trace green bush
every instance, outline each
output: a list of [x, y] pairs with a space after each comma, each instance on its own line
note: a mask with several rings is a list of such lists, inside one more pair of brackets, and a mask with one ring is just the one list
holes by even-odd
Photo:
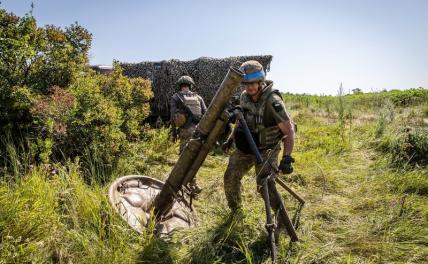
[[[88, 53], [91, 43], [91, 34], [77, 23], [63, 29], [50, 25], [38, 28], [35, 18], [30, 14], [19, 17], [0, 8], [0, 58], [0, 135], [4, 138], [9, 134], [9, 142], [0, 142], [0, 145], [22, 145], [24, 141], [27, 149], [31, 149], [35, 160], [40, 162], [61, 161], [79, 156], [84, 157], [83, 161], [92, 164], [87, 167], [94, 167], [94, 162], [111, 168], [125, 150], [129, 142], [140, 139], [142, 131], [142, 124], [149, 114], [149, 101], [153, 95], [150, 82], [140, 78], [130, 79], [123, 75], [121, 68], [115, 64], [113, 73], [106, 75], [98, 74], [88, 68]], [[3, 147], [0, 150], [0, 156], [8, 156]]]
[[416, 127], [414, 128], [405, 128], [400, 131], [394, 136], [385, 137], [379, 145], [379, 149], [391, 155], [392, 161], [393, 164], [399, 167], [414, 166], [418, 166], [423, 167], [428, 164], [428, 129], [425, 127]]
[[50, 25], [43, 27], [38, 27], [35, 18], [30, 14], [20, 17], [8, 12], [4, 9], [0, 9], [0, 59], [0, 130], [8, 129], [14, 131], [25, 131], [31, 129], [32, 121], [29, 113], [32, 103], [38, 96], [50, 94], [53, 86], [67, 87], [75, 80], [86, 67], [88, 60], [87, 54], [91, 44], [91, 34], [77, 23], [63, 29]]
[[391, 101], [387, 100], [383, 103], [383, 107], [381, 110], [380, 108], [378, 120], [375, 129], [375, 136], [376, 138], [380, 138], [385, 132], [387, 127], [394, 119], [394, 106]]
[[99, 79], [103, 95], [113, 101], [117, 107], [119, 107], [123, 112], [123, 122], [121, 126], [122, 131], [124, 132], [129, 140], [134, 140], [140, 137], [142, 121], [149, 115], [150, 110], [148, 102], [153, 97], [153, 93], [151, 89], [151, 85], [150, 81], [140, 78], [134, 78], [130, 79], [124, 76], [121, 67], [115, 63], [114, 72], [107, 76], [99, 76], [100, 80]]
[[41, 136], [38, 143], [41, 160], [45, 162], [51, 157], [55, 160], [80, 156], [84, 157], [83, 161], [89, 163], [92, 168], [94, 163], [103, 164], [104, 168], [113, 166], [121, 153], [126, 152], [128, 142], [139, 139], [141, 135], [144, 120], [149, 114], [149, 101], [152, 96], [150, 82], [142, 79], [129, 79], [122, 75], [122, 70], [116, 66], [114, 72], [108, 75], [101, 75], [91, 71], [84, 74], [66, 89], [54, 87], [50, 95], [40, 97], [31, 109], [38, 132]]

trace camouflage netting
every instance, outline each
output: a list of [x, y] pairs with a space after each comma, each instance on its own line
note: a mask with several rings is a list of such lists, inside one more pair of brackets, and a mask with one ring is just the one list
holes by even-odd
[[244, 62], [248, 60], [258, 60], [263, 66], [265, 71], [269, 71], [272, 56], [267, 55], [265, 56], [247, 56], [231, 57], [219, 59], [203, 57], [190, 61], [170, 60], [166, 61], [154, 62], [128, 63], [121, 63], [125, 75], [132, 77], [142, 77], [152, 81], [152, 88], [154, 93], [154, 97], [151, 104], [152, 118], [160, 116], [166, 121], [169, 117], [169, 99], [177, 90], [176, 80], [183, 75], [188, 75], [192, 77], [196, 83], [193, 90], [202, 96], [208, 106], [220, 85], [230, 66], [238, 67]]

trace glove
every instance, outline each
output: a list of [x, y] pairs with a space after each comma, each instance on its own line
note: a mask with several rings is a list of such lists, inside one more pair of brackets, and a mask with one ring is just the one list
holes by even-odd
[[289, 174], [293, 172], [293, 167], [291, 163], [292, 163], [296, 160], [289, 155], [284, 155], [282, 159], [278, 168], [282, 173], [287, 174]]

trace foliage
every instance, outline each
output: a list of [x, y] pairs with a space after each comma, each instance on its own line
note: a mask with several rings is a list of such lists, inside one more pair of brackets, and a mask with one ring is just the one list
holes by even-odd
[[[27, 144], [26, 148], [32, 150], [33, 158], [36, 162], [62, 161], [80, 156], [86, 157], [83, 161], [96, 160], [111, 168], [118, 159], [120, 153], [127, 149], [127, 144], [140, 138], [142, 131], [142, 124], [150, 112], [149, 102], [153, 95], [150, 82], [140, 78], [130, 79], [124, 76], [120, 67], [116, 65], [112, 74], [106, 75], [97, 74], [87, 67], [89, 50], [91, 43], [91, 34], [77, 23], [63, 29], [53, 26], [38, 27], [34, 18], [30, 13], [21, 18], [0, 8], [0, 23], [2, 27], [0, 34], [0, 136], [5, 137], [8, 133], [13, 141], [7, 144]], [[0, 150], [1, 154], [5, 155], [4, 151]]]
[[67, 90], [55, 87], [51, 95], [40, 97], [31, 111], [38, 125], [37, 130], [45, 142], [52, 142], [52, 153], [51, 157], [55, 160], [59, 160], [63, 157], [69, 157], [84, 156], [83, 161], [97, 160], [105, 166], [111, 167], [118, 159], [121, 153], [126, 151], [129, 142], [140, 138], [144, 120], [149, 114], [148, 103], [152, 95], [150, 87], [150, 82], [142, 79], [129, 79], [124, 77], [120, 68], [116, 67], [113, 73], [109, 75], [100, 75], [93, 72], [88, 72], [78, 78]]
[[79, 174], [77, 164], [69, 164], [65, 166], [57, 166], [54, 171], [42, 167], [36, 168], [12, 185], [0, 184], [0, 242], [0, 263], [125, 263], [129, 263], [137, 257], [138, 252], [135, 247], [142, 239], [126, 227], [120, 218], [111, 207], [107, 206], [108, 202], [103, 189], [85, 184]]
[[404, 127], [391, 137], [391, 136], [385, 137], [383, 141], [379, 145], [379, 149], [391, 155], [391, 162], [396, 166], [401, 167], [405, 167], [409, 165], [425, 167], [428, 163], [428, 128], [418, 127], [414, 128], [410, 127]]
[[118, 107], [122, 110], [123, 122], [121, 125], [121, 129], [126, 135], [128, 139], [133, 140], [138, 139], [140, 136], [142, 121], [147, 118], [150, 111], [148, 102], [153, 97], [153, 93], [151, 89], [151, 84], [149, 81], [142, 78], [134, 78], [130, 79], [124, 76], [122, 68], [117, 64], [116, 64], [113, 72], [109, 75], [100, 77], [100, 83], [103, 95], [113, 101], [117, 107]]
[[[348, 103], [351, 103], [353, 107], [367, 110], [375, 108], [382, 107], [385, 101], [391, 101], [392, 104], [397, 107], [402, 107], [420, 104], [428, 101], [428, 90], [421, 87], [400, 91], [402, 90], [396, 90], [364, 93], [348, 94], [343, 94], [343, 100]], [[291, 109], [295, 109], [303, 107], [309, 107], [316, 108], [318, 111], [323, 110], [329, 113], [334, 106], [337, 99], [337, 96], [325, 95], [315, 95], [297, 94], [284, 93], [283, 96], [285, 102], [289, 102], [288, 107]]]
[[0, 122], [2, 130], [7, 127], [13, 130], [18, 129], [27, 129], [31, 124], [31, 117], [29, 110], [33, 101], [40, 95], [49, 95], [53, 86], [66, 87], [72, 83], [84, 69], [88, 60], [87, 54], [91, 44], [92, 35], [77, 23], [63, 29], [50, 25], [38, 27], [35, 18], [29, 14], [19, 17], [0, 8], [0, 95]]
[[[99, 75], [85, 68], [88, 39], [87, 31], [76, 25], [72, 33], [50, 26], [39, 29], [31, 15], [19, 18], [0, 9], [0, 57], [1, 120], [0, 179], [0, 263], [256, 263], [269, 263], [263, 203], [256, 189], [253, 170], [242, 178], [244, 212], [238, 215], [230, 214], [225, 201], [221, 178], [229, 158], [224, 155], [209, 155], [198, 173], [198, 182], [205, 189], [194, 202], [199, 218], [196, 228], [175, 232], [165, 241], [153, 235], [153, 224], [148, 227], [142, 236], [132, 231], [109, 204], [106, 194], [111, 175], [142, 174], [164, 180], [177, 160], [178, 144], [168, 142], [168, 129], [151, 129], [141, 123], [148, 115], [148, 102], [152, 96], [149, 82], [142, 79], [126, 79], [118, 66], [111, 75]], [[428, 193], [427, 148], [427, 91], [423, 89], [333, 96], [284, 95], [286, 105], [299, 127], [293, 154], [296, 160], [294, 174], [281, 177], [306, 200], [298, 233], [301, 240], [290, 248], [288, 236], [282, 235], [279, 241], [280, 262], [303, 263], [425, 263], [428, 257], [427, 238]], [[287, 208], [291, 215], [296, 208], [294, 200], [281, 189]]]
[[[194, 202], [198, 217], [198, 225], [193, 229], [177, 231], [165, 240], [154, 237], [151, 225], [142, 236], [132, 231], [108, 203], [106, 196], [108, 184], [97, 182], [87, 183], [85, 170], [89, 169], [95, 175], [100, 168], [80, 168], [77, 162], [64, 165], [53, 164], [49, 167], [24, 165], [28, 159], [13, 160], [27, 155], [22, 148], [13, 150], [12, 145], [9, 151], [12, 155], [9, 164], [16, 164], [28, 169], [18, 169], [19, 177], [9, 177], [9, 170], [0, 172], [3, 179], [0, 183], [0, 216], [1, 262], [124, 263], [269, 263], [268, 247], [266, 243], [265, 220], [262, 201], [256, 190], [253, 170], [243, 177], [243, 215], [230, 215], [226, 205], [221, 178], [226, 166], [228, 157], [224, 155], [209, 155], [198, 175], [198, 182], [205, 189]], [[408, 123], [416, 128], [423, 113], [421, 105], [389, 109], [386, 103], [382, 108], [388, 117], [384, 132], [379, 139], [375, 137], [379, 108], [355, 111], [352, 129], [353, 137], [343, 143], [340, 127], [319, 109], [312, 110], [310, 106], [291, 111], [291, 116], [297, 120], [299, 125], [295, 148], [295, 173], [289, 176], [281, 175], [288, 185], [301, 194], [306, 201], [298, 231], [301, 241], [294, 244], [288, 257], [289, 239], [282, 234], [279, 241], [280, 264], [288, 260], [292, 263], [423, 263], [428, 256], [426, 241], [428, 228], [426, 220], [428, 209], [427, 205], [428, 175], [426, 169], [411, 165], [405, 170], [390, 166], [389, 154], [375, 151], [370, 142], [382, 141], [397, 131], [400, 124], [411, 116], [415, 123]], [[113, 175], [142, 174], [164, 180], [178, 157], [178, 144], [168, 142], [168, 129], [146, 129], [141, 141], [131, 142], [128, 146], [130, 154], [121, 157]], [[293, 215], [296, 205], [294, 200], [281, 189], [289, 214]], [[95, 160], [89, 163], [96, 167], [104, 163]], [[50, 225], [41, 223], [33, 218], [45, 219]], [[35, 230], [28, 232], [27, 225]], [[393, 119], [388, 119], [390, 109]]]

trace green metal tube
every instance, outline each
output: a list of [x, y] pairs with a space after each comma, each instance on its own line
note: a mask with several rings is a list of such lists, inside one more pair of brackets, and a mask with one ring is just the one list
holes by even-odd
[[191, 181], [196, 175], [199, 169], [202, 165], [208, 154], [216, 142], [220, 134], [223, 132], [229, 118], [229, 114], [227, 112], [223, 112], [223, 113], [217, 121], [211, 132], [209, 134], [206, 140], [202, 146], [199, 153], [192, 164], [186, 175], [182, 184], [185, 185]]
[[198, 129], [203, 135], [208, 135], [213, 127], [216, 121], [224, 110], [232, 95], [236, 92], [236, 88], [239, 86], [244, 75], [244, 73], [236, 68], [231, 67], [228, 72], [219, 89], [208, 107], [207, 111], [201, 119], [198, 125]]
[[[169, 175], [162, 190], [155, 198], [153, 204], [156, 216], [160, 218], [168, 212], [172, 207], [175, 195], [182, 187], [184, 180], [196, 158], [199, 154], [205, 138], [209, 136], [221, 114], [224, 111], [227, 104], [237, 87], [239, 86], [244, 75], [241, 71], [235, 68], [231, 67], [225, 77], [221, 85], [204, 115], [201, 119], [191, 139], [183, 150], [178, 160]], [[192, 173], [196, 174], [196, 173], [202, 163], [199, 166], [192, 169]]]

